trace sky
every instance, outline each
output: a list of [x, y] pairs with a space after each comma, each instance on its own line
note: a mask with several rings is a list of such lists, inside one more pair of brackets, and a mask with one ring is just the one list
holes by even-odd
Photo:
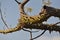
[[[4, 17], [4, 19], [7, 23], [9, 25], [10, 29], [12, 27], [12, 28], [15, 27], [18, 22], [18, 19], [20, 16], [18, 5], [14, 0], [0, 0], [1, 3], [1, 9], [2, 9], [3, 17]], [[9, 34], [2, 34], [0, 33], [0, 40], [29, 40], [30, 39], [30, 36], [28, 32], [25, 32], [25, 31], [21, 30], [20, 31], [14, 32], [13, 33], [9, 33]], [[25, 5], [25, 10], [26, 8], [31, 7], [33, 9], [31, 13], [28, 13], [28, 15], [34, 16], [33, 15], [39, 14], [40, 11], [41, 11], [42, 6], [44, 5], [42, 4], [42, 0], [31, 0]], [[49, 31], [47, 31], [42, 36], [34, 40], [60, 40], [60, 34], [57, 32], [54, 31], [51, 34], [49, 34]], [[50, 0], [51, 1], [51, 5], [49, 5], [56, 8], [60, 8], [60, 5], [59, 4], [60, 4], [60, 0]], [[56, 22], [59, 22], [60, 21], [59, 18], [56, 17], [52, 17], [48, 19], [47, 23], [51, 24], [51, 23], [56, 23]], [[7, 27], [3, 23], [0, 17], [0, 29], [5, 29]], [[40, 33], [42, 33], [42, 30], [39, 31], [39, 32], [36, 33], [33, 33], [33, 37], [34, 37], [40, 34]], [[22, 2], [23, 0], [17, 0]], [[25, 11], [26, 11], [26, 10]]]

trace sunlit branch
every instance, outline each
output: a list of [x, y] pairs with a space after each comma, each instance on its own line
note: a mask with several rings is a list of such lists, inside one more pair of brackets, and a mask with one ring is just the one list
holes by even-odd
[[20, 4], [18, 4], [19, 8], [20, 14], [24, 14], [27, 15], [24, 10], [24, 8], [25, 4], [30, 0], [25, 0]]

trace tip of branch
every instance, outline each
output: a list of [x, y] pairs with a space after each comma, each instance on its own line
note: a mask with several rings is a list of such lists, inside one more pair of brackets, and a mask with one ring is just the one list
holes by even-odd
[[22, 4], [16, 0], [15, 0], [18, 4]]

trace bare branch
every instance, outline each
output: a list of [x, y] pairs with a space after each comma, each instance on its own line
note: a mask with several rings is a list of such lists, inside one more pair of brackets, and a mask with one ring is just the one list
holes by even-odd
[[32, 32], [30, 32], [30, 40], [34, 40], [32, 38]]
[[1, 18], [6, 27], [9, 28], [3, 17], [1, 9], [1, 2], [0, 4], [0, 12]]
[[45, 29], [41, 34], [31, 39], [33, 39], [33, 40], [37, 38], [42, 36], [46, 31]]
[[24, 0], [22, 3], [23, 7], [29, 0]]
[[53, 26], [59, 24], [60, 22], [56, 22], [58, 23], [53, 24]]
[[20, 4], [19, 5], [20, 14], [24, 14], [27, 15], [24, 10], [24, 8], [25, 4], [30, 0], [25, 0]]
[[60, 9], [56, 9], [58, 8], [51, 7], [44, 5], [43, 8], [46, 9], [46, 13], [47, 13], [51, 16], [57, 17], [60, 18]]
[[[0, 30], [0, 33], [6, 34], [7, 33], [11, 33], [19, 30], [23, 27], [22, 26], [20, 23], [18, 24], [17, 25], [15, 28], [11, 28], [4, 30]], [[8, 26], [3, 18], [3, 17], [1, 9], [1, 2], [0, 4], [0, 10], [1, 18], [6, 27], [8, 28]]]
[[18, 4], [22, 4], [16, 0], [15, 0]]
[[25, 14], [26, 15], [25, 11], [24, 10], [24, 5], [30, 0], [25, 0], [21, 3], [16, 0], [14, 0], [18, 3], [20, 14]]
[[33, 31], [27, 30], [23, 28], [22, 29], [23, 31], [35, 33], [40, 31]]
[[[49, 24], [43, 24], [41, 23], [45, 21], [49, 19], [48, 18], [52, 16], [59, 17], [60, 19], [60, 9], [58, 9], [51, 7], [46, 6], [42, 7], [44, 8], [43, 12], [40, 12], [40, 15], [32, 16], [25, 15], [27, 14], [24, 12], [24, 5], [30, 0], [25, 0], [20, 4], [19, 5], [19, 10], [21, 14], [22, 14], [20, 20], [19, 18], [19, 22], [15, 28], [4, 30], [0, 30], [0, 33], [9, 33], [14, 32], [20, 30], [22, 27], [27, 28], [31, 29], [29, 28], [36, 29], [47, 30], [51, 31], [49, 30], [53, 31], [57, 31], [60, 32], [60, 26], [56, 25], [53, 26]], [[19, 23], [24, 23], [22, 24], [21, 24]], [[25, 24], [26, 25], [22, 25], [24, 24]], [[29, 21], [26, 21], [27, 20]], [[30, 23], [32, 24], [29, 24]], [[39, 23], [39, 24], [38, 25], [38, 23]], [[36, 25], [35, 26], [35, 24], [36, 24]]]
[[[37, 25], [37, 22], [36, 25], [32, 24], [31, 26], [29, 25], [24, 26], [24, 28], [29, 28], [30, 30], [30, 28], [35, 29], [47, 30], [51, 31], [49, 30], [53, 31], [57, 31], [60, 32], [60, 26], [56, 25], [52, 26], [54, 25], [47, 24], [43, 24]], [[27, 27], [27, 26], [28, 26], [29, 27]]]
[[30, 31], [23, 28], [23, 30], [27, 32], [32, 32]]
[[24, 25], [19, 23], [18, 23], [16, 27], [15, 28], [11, 28], [3, 30], [0, 30], [0, 34], [1, 33], [5, 34], [14, 32], [18, 31], [22, 29]]

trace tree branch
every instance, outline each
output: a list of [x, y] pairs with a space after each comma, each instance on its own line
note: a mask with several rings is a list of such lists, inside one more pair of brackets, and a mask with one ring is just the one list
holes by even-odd
[[9, 28], [3, 17], [1, 7], [1, 1], [0, 4], [0, 12], [1, 18], [4, 24], [7, 28]]
[[0, 8], [0, 12], [1, 18], [6, 27], [9, 28], [3, 17], [1, 9]]
[[[11, 32], [19, 31], [21, 29], [24, 27], [24, 28], [28, 28], [31, 29], [32, 28], [32, 29], [41, 29], [41, 30], [57, 31], [60, 32], [60, 26], [56, 25], [53, 26], [53, 25], [49, 25], [49, 24], [42, 24], [42, 22], [46, 21], [46, 20], [48, 20], [49, 17], [51, 17], [51, 16], [59, 17], [60, 18], [60, 9], [57, 9], [52, 7], [44, 6], [43, 8], [44, 8], [43, 12], [40, 12], [40, 15], [37, 15], [37, 16], [28, 16], [28, 15], [26, 15], [26, 13], [24, 12], [24, 6], [29, 0], [24, 0], [21, 4], [19, 4], [20, 13], [24, 15], [21, 15], [21, 18], [19, 19], [19, 22], [15, 28], [12, 28], [12, 29], [10, 28], [10, 29], [6, 29], [6, 30], [0, 30], [0, 33], [11, 33]], [[30, 20], [26, 22], [25, 20]], [[28, 24], [28, 23], [31, 23], [31, 24]], [[24, 16], [23, 18], [22, 16]], [[24, 18], [24, 17], [26, 17]], [[32, 19], [34, 19], [32, 20]], [[22, 19], [23, 19], [23, 20]], [[31, 22], [32, 22], [32, 23]], [[22, 24], [21, 24], [22, 23]]]
[[18, 23], [16, 27], [15, 28], [11, 28], [3, 30], [0, 30], [0, 34], [1, 33], [5, 34], [14, 32], [18, 31], [22, 29], [24, 25], [19, 23]]
[[51, 7], [44, 5], [43, 8], [47, 10], [45, 11], [51, 16], [57, 17], [60, 18], [60, 9], [59, 9], [52, 7]]
[[46, 31], [45, 29], [41, 34], [31, 39], [33, 39], [33, 40], [37, 38], [42, 36]]
[[30, 0], [24, 0], [20, 5], [19, 3], [19, 8], [20, 14], [23, 14], [27, 15], [24, 10], [24, 8], [25, 4]]
[[[18, 31], [23, 28], [24, 24], [25, 23], [19, 22], [15, 28], [12, 28], [4, 30], [0, 30], [0, 33], [6, 34], [7, 33], [11, 33], [17, 31]], [[21, 3], [16, 0], [15, 0], [18, 4], [20, 7], [20, 11], [22, 15], [22, 13], [25, 14], [24, 9], [24, 5], [30, 0], [26, 0], [22, 2], [24, 3]], [[6, 24], [5, 23], [5, 22], [3, 18], [2, 18], [2, 14], [1, 13], [1, 17], [3, 21], [6, 26], [8, 25]], [[1, 10], [0, 9], [0, 11], [1, 11]]]
[[22, 4], [16, 0], [15, 0], [18, 4]]
[[[29, 28], [36, 29], [47, 30], [52, 31], [56, 31], [60, 32], [60, 26], [56, 25], [53, 26], [53, 23], [52, 25], [48, 24], [39, 24], [35, 23], [37, 24], [27, 25], [23, 27], [28, 29], [28, 28], [31, 29]], [[29, 27], [27, 27], [27, 26], [28, 26]]]

